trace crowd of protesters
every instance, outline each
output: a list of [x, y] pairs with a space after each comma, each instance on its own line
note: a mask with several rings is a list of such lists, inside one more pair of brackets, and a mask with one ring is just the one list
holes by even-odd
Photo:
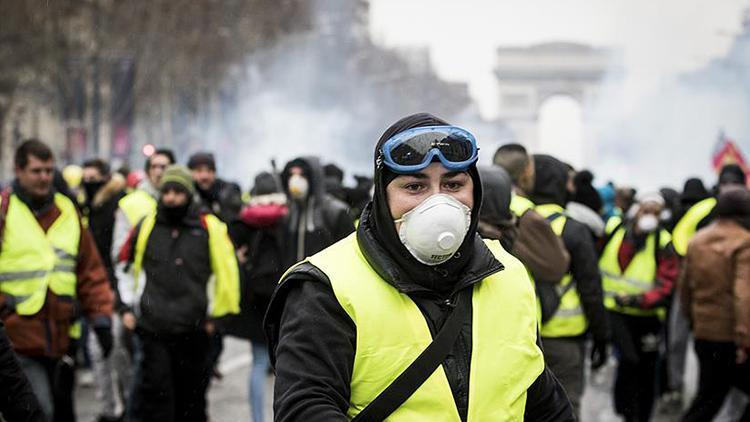
[[[273, 406], [278, 420], [324, 420], [313, 393], [299, 392], [301, 388], [337, 391], [328, 404], [352, 416], [352, 371], [361, 370], [360, 354], [341, 360], [335, 347], [354, 340], [354, 327], [340, 308], [336, 317], [347, 321], [318, 325], [305, 335], [318, 350], [314, 361], [288, 359], [294, 348], [284, 324], [301, 324], [312, 300], [320, 309], [339, 306], [329, 287], [277, 288], [279, 281], [297, 277], [310, 280], [327, 277], [312, 264], [296, 265], [355, 233], [365, 254], [389, 253], [362, 247], [368, 235], [380, 236], [383, 203], [393, 183], [409, 172], [383, 171], [376, 159], [376, 178], [358, 177], [356, 188], [344, 185], [344, 172], [334, 163], [322, 163], [318, 157], [300, 157], [288, 162], [281, 171], [259, 171], [246, 193], [238, 184], [219, 178], [221, 167], [211, 152], [193, 153], [183, 167], [170, 149], [158, 149], [145, 159], [143, 171], [113, 170], [105, 159], [97, 158], [63, 168], [47, 144], [31, 138], [15, 150], [15, 178], [3, 186], [0, 198], [0, 421], [75, 421], [73, 394], [77, 368], [88, 365], [94, 375], [100, 421], [207, 421], [206, 396], [212, 379], [221, 380], [220, 359], [224, 335], [247, 340], [253, 358], [249, 373], [248, 398], [253, 422], [263, 422], [269, 375], [279, 372]], [[553, 384], [559, 383], [567, 410], [545, 417], [526, 409], [527, 420], [571, 420], [580, 416], [586, 378], [609, 363], [616, 366], [611, 407], [626, 421], [649, 421], [657, 411], [670, 412], [686, 421], [709, 421], [722, 410], [739, 420], [750, 420], [746, 395], [750, 389], [750, 201], [745, 172], [737, 165], [726, 164], [708, 188], [699, 178], [689, 178], [679, 190], [667, 187], [650, 193], [607, 182], [594, 187], [595, 175], [548, 155], [528, 153], [521, 144], [505, 144], [495, 152], [491, 165], [465, 167], [477, 186], [469, 229], [497, 242], [524, 265], [536, 293], [538, 343]], [[462, 361], [444, 363], [461, 421], [471, 412], [471, 401], [462, 395]], [[700, 364], [696, 397], [686, 402], [685, 359], [690, 337]], [[395, 266], [420, 270], [424, 262], [410, 249], [410, 255], [391, 257]], [[420, 124], [387, 131], [378, 148]], [[384, 235], [402, 250], [405, 234]], [[450, 127], [435, 118], [430, 127]], [[411, 265], [413, 254], [422, 264]], [[329, 380], [322, 371], [334, 371]]]

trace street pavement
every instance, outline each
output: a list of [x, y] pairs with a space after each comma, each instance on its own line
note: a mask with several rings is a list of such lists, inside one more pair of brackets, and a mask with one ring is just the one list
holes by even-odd
[[[250, 348], [247, 342], [227, 337], [225, 341], [225, 348], [220, 367], [223, 376], [223, 380], [214, 380], [209, 393], [209, 413], [211, 422], [223, 422], [250, 421], [250, 410], [248, 396], [248, 384], [249, 366], [251, 362]], [[589, 376], [585, 394], [582, 401], [582, 422], [618, 422], [622, 420], [613, 413], [611, 395], [615, 364], [613, 359], [597, 373]], [[97, 414], [98, 405], [93, 386], [85, 386], [78, 384], [76, 391], [76, 405], [79, 422], [93, 422]], [[694, 355], [689, 353], [686, 377], [687, 393], [686, 405], [694, 394], [697, 383], [697, 365]], [[653, 422], [675, 422], [679, 420], [679, 414], [662, 414], [657, 407], [654, 413]], [[272, 385], [272, 376], [268, 377], [268, 394], [266, 406], [267, 421], [271, 421]], [[716, 422], [725, 422], [730, 420], [726, 417], [718, 417]]]

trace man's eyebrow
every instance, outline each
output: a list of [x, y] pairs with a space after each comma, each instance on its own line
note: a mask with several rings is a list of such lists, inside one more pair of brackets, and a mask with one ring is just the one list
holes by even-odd
[[442, 178], [445, 179], [452, 178], [459, 175], [463, 174], [467, 174], [468, 175], [466, 171], [452, 171], [442, 175]]

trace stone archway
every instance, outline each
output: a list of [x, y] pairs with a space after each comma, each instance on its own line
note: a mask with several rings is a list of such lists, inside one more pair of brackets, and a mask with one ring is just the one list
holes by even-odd
[[500, 98], [499, 117], [513, 133], [516, 141], [535, 151], [539, 146], [539, 133], [538, 124], [540, 107], [549, 98], [560, 95], [571, 97], [583, 106], [595, 98], [605, 77], [611, 72], [619, 72], [621, 65], [619, 51], [603, 48], [599, 48], [573, 43], [556, 42], [536, 45], [528, 47], [502, 47], [497, 49], [497, 64], [495, 70]]

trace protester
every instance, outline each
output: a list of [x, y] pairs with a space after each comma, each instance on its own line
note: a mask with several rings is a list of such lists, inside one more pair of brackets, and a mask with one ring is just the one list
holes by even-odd
[[314, 157], [301, 157], [287, 163], [281, 175], [281, 182], [288, 199], [289, 211], [286, 221], [285, 247], [286, 253], [284, 264], [287, 267], [319, 251], [345, 237], [353, 231], [354, 227], [345, 204], [326, 193], [323, 172], [322, 168], [318, 159]]
[[226, 334], [250, 340], [253, 359], [249, 382], [249, 399], [254, 422], [263, 422], [266, 399], [266, 382], [270, 367], [265, 337], [263, 333], [262, 322], [274, 289], [286, 268], [283, 264], [284, 256], [284, 238], [283, 221], [288, 211], [285, 195], [280, 187], [280, 183], [274, 175], [264, 172], [256, 176], [250, 202], [240, 214], [240, 218], [230, 225], [230, 235], [237, 249], [242, 270], [241, 313], [226, 323]]
[[[274, 406], [277, 420], [343, 420], [367, 413], [368, 420], [405, 419], [548, 420], [574, 420], [565, 393], [545, 366], [538, 342], [534, 294], [523, 265], [494, 241], [483, 242], [475, 233], [482, 196], [481, 181], [475, 166], [477, 147], [473, 135], [426, 113], [405, 117], [386, 130], [375, 148], [375, 197], [364, 211], [357, 232], [294, 267], [280, 282], [266, 317], [266, 328], [277, 373]], [[392, 406], [381, 412], [371, 404], [430, 345], [439, 338], [448, 338], [429, 364], [409, 377], [415, 385], [401, 400], [383, 399]], [[402, 150], [426, 152], [407, 161]], [[428, 377], [438, 367], [437, 376]]]
[[6, 326], [7, 334], [47, 418], [51, 419], [56, 415], [55, 402], [60, 392], [54, 388], [59, 366], [67, 364], [63, 359], [69, 351], [71, 325], [77, 319], [75, 301], [80, 304], [82, 313], [90, 321], [106, 357], [112, 348], [111, 318], [113, 303], [113, 296], [105, 269], [90, 233], [82, 227], [76, 207], [72, 201], [52, 188], [55, 159], [49, 147], [40, 141], [32, 139], [23, 142], [17, 149], [15, 155], [15, 179], [11, 187], [3, 191], [0, 199], [0, 317]]
[[659, 217], [665, 206], [664, 199], [657, 193], [643, 195], [639, 198], [634, 219], [609, 228], [606, 243], [599, 261], [605, 295], [605, 304], [610, 313], [613, 344], [618, 361], [614, 390], [615, 411], [624, 417], [625, 421], [650, 421], [656, 390], [659, 356], [662, 345], [663, 320], [679, 270], [679, 260], [671, 245], [671, 235], [660, 227]]
[[[750, 351], [750, 230], [750, 192], [744, 187], [725, 188], [718, 198], [715, 209], [715, 222], [697, 232], [689, 244], [679, 285], [682, 308], [690, 322], [695, 340], [694, 345], [700, 367], [698, 393], [682, 421], [709, 421], [718, 413], [731, 387], [735, 387], [743, 391], [746, 395], [750, 394], [750, 362], [747, 358]], [[741, 420], [750, 420], [750, 407], [746, 407]]]
[[47, 419], [14, 353], [1, 320], [0, 321], [0, 420], [27, 422], [45, 422]]
[[[235, 252], [227, 233], [226, 225], [212, 214], [199, 214], [197, 205], [192, 200], [195, 190], [189, 171], [185, 167], [172, 165], [166, 169], [161, 180], [160, 197], [156, 212], [148, 215], [132, 230], [122, 258], [132, 265], [133, 277], [138, 287], [126, 297], [134, 297], [123, 314], [123, 323], [130, 330], [136, 330], [143, 347], [142, 375], [139, 397], [142, 401], [140, 420], [164, 422], [181, 421], [206, 421], [206, 393], [210, 368], [208, 364], [209, 336], [215, 329], [215, 318], [239, 312], [239, 275]], [[213, 277], [212, 292], [208, 293], [209, 281]]]
[[565, 388], [577, 415], [580, 413], [580, 400], [584, 390], [585, 336], [588, 330], [593, 336], [591, 359], [592, 368], [596, 369], [604, 364], [607, 358], [607, 348], [610, 338], [607, 314], [604, 309], [602, 291], [594, 243], [588, 228], [565, 214], [567, 191], [566, 187], [569, 177], [568, 169], [565, 164], [548, 155], [534, 155], [535, 183], [531, 198], [536, 205], [535, 210], [550, 221], [555, 232], [563, 241], [571, 257], [570, 271], [557, 287], [558, 306], [548, 318], [543, 318], [540, 333], [543, 340], [546, 362]]
[[188, 165], [196, 186], [196, 191], [201, 204], [207, 212], [213, 213], [225, 223], [228, 224], [236, 219], [242, 206], [242, 196], [240, 187], [235, 183], [228, 182], [217, 177], [217, 168], [216, 161], [213, 154], [208, 152], [200, 152], [194, 154], [189, 158]]
[[[110, 286], [115, 294], [116, 303], [120, 302], [117, 281], [111, 255], [115, 217], [120, 199], [125, 195], [125, 180], [120, 174], [111, 174], [110, 165], [101, 159], [90, 159], [83, 164], [81, 189], [82, 188], [83, 203], [81, 208], [85, 222], [91, 232], [108, 274]], [[108, 359], [104, 358], [102, 351], [92, 335], [89, 335], [87, 344], [92, 363], [92, 368], [95, 374], [94, 380], [97, 390], [97, 397], [102, 406], [99, 422], [117, 421], [122, 412], [120, 403], [125, 403], [125, 393], [130, 383], [130, 362], [126, 351], [123, 346], [123, 331], [121, 321], [118, 317], [113, 317], [114, 344], [112, 356]]]

